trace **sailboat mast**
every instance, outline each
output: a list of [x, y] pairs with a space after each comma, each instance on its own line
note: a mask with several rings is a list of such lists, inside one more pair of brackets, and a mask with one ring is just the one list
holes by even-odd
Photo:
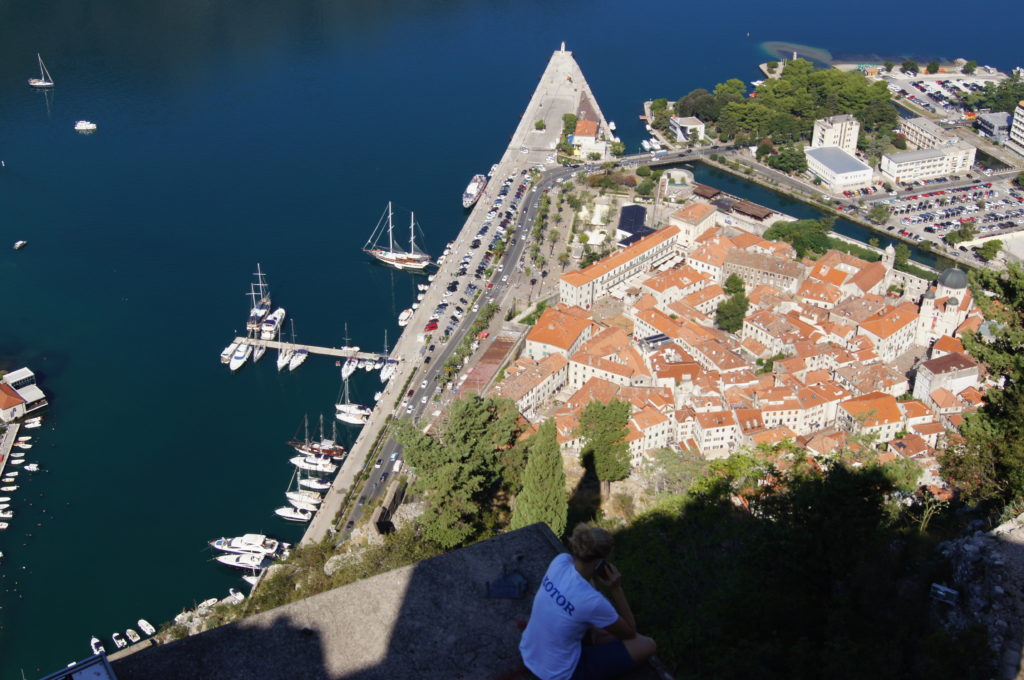
[[410, 213], [410, 254], [415, 253], [416, 249], [414, 239], [415, 233], [414, 228], [415, 222], [414, 213]]
[[393, 235], [392, 208], [390, 200], [388, 203], [388, 223], [389, 245], [389, 252], [394, 252]]

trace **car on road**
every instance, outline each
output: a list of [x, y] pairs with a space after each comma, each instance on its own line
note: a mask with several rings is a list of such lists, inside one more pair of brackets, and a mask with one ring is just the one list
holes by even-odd
[[382, 458], [378, 458], [374, 464], [374, 468], [380, 468], [382, 464]]
[[349, 530], [353, 529], [355, 523], [354, 520], [350, 520], [346, 523], [345, 530]]
[[426, 388], [428, 384], [428, 380], [427, 379], [423, 379], [421, 383], [421, 389], [425, 389]]
[[364, 505], [367, 499], [367, 495], [364, 495], [359, 498], [358, 503], [360, 505]]
[[421, 404], [426, 404], [429, 396], [425, 395], [421, 398]]

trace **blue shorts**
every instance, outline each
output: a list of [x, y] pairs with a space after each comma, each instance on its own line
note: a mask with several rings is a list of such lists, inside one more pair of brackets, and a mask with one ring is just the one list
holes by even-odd
[[598, 645], [582, 645], [582, 652], [571, 680], [605, 680], [618, 677], [627, 673], [637, 667], [621, 639]]

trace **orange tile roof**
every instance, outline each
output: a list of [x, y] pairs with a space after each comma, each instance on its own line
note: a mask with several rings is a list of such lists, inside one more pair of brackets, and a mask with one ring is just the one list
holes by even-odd
[[725, 298], [724, 290], [717, 284], [712, 285], [707, 286], [688, 295], [682, 301], [686, 304], [696, 307], [720, 297]]
[[792, 440], [796, 438], [797, 434], [790, 427], [783, 425], [778, 426], [778, 427], [751, 435], [752, 442], [756, 445], [766, 444], [770, 446], [778, 444], [786, 440]]
[[961, 341], [948, 335], [942, 335], [934, 344], [932, 349], [948, 353], [956, 352], [961, 353], [965, 353], [965, 349]]
[[842, 296], [840, 289], [836, 285], [823, 281], [818, 281], [811, 279], [806, 279], [801, 285], [797, 295], [803, 298], [819, 302], [834, 304], [838, 302]]
[[634, 303], [633, 308], [639, 311], [656, 307], [658, 303], [656, 299], [649, 293], [642, 296]]
[[659, 425], [668, 421], [667, 417], [653, 407], [648, 407], [632, 414], [632, 419], [638, 429], [642, 431], [654, 426]]
[[918, 400], [912, 400], [899, 403], [907, 418], [933, 417], [934, 414], [930, 408], [922, 402]]
[[700, 426], [704, 430], [735, 426], [735, 421], [733, 411], [716, 411], [718, 412], [701, 413], [697, 413], [696, 418], [697, 422]]
[[874, 392], [841, 402], [839, 406], [856, 418], [863, 418], [863, 424], [868, 427], [899, 422], [903, 419], [895, 397], [879, 392]]
[[866, 320], [860, 324], [861, 328], [870, 332], [881, 339], [888, 338], [911, 323], [915, 323], [918, 317], [917, 307], [912, 303], [906, 302], [888, 310], [884, 310], [874, 317]]
[[24, 398], [19, 395], [13, 387], [6, 383], [0, 383], [0, 409], [5, 410], [26, 403]]
[[957, 402], [955, 395], [952, 392], [945, 388], [939, 388], [931, 392], [930, 396], [933, 402], [941, 409], [952, 408], [956, 406]]
[[679, 227], [669, 225], [637, 241], [626, 248], [596, 262], [585, 269], [572, 271], [562, 275], [561, 280], [573, 286], [581, 286], [592, 282], [601, 276], [617, 269], [671, 238], [679, 234]]
[[716, 207], [701, 203], [691, 203], [671, 215], [673, 217], [689, 224], [695, 225], [699, 223], [710, 215], [716, 212]]
[[868, 292], [884, 279], [888, 270], [882, 262], [872, 262], [865, 267], [851, 278], [849, 282], [857, 287], [863, 292]]
[[596, 137], [598, 130], [598, 122], [589, 120], [578, 120], [575, 128], [574, 135], [577, 136], [581, 136]]
[[546, 308], [537, 321], [527, 334], [527, 340], [567, 350], [575, 343], [591, 324], [591, 320], [563, 312], [556, 308]]

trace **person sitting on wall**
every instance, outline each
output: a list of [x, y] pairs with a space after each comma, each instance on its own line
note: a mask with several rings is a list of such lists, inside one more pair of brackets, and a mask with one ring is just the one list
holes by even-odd
[[[575, 527], [569, 541], [569, 554], [560, 554], [553, 559], [535, 596], [529, 621], [524, 631], [519, 647], [523, 661], [527, 668], [542, 680], [602, 680], [621, 676], [647, 661], [656, 651], [655, 641], [637, 633], [635, 620], [621, 585], [621, 574], [607, 559], [613, 550], [613, 539], [610, 533], [598, 527], [582, 524]], [[607, 588], [611, 602], [592, 585], [595, 577]]]

